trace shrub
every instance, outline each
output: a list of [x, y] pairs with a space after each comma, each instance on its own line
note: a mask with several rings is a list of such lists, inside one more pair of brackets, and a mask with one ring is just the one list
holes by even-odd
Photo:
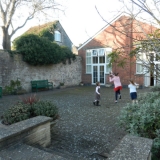
[[22, 100], [10, 108], [3, 114], [2, 119], [2, 123], [9, 125], [26, 119], [41, 115], [43, 116], [47, 116], [53, 118], [53, 120], [57, 119], [58, 117], [58, 109], [52, 102], [46, 101], [40, 101], [39, 98], [36, 97], [36, 94], [23, 98], [20, 99]]
[[158, 158], [160, 159], [160, 133], [159, 135], [160, 127], [160, 97], [160, 92], [151, 92], [144, 94], [140, 95], [139, 102], [139, 104], [127, 104], [121, 111], [121, 113], [119, 117], [118, 117], [120, 125], [124, 127], [125, 128], [127, 132], [133, 135], [149, 138], [154, 139], [154, 141], [152, 151], [154, 154], [154, 156], [159, 156]]
[[156, 130], [159, 129], [160, 129], [160, 104], [160, 99], [158, 99], [156, 98], [160, 96], [160, 93], [155, 92], [151, 92], [144, 95], [144, 99], [141, 99], [139, 103], [140, 104], [128, 104], [123, 108], [119, 117], [119, 119], [120, 125], [124, 126], [128, 132], [132, 134], [141, 136], [143, 137], [152, 138], [152, 139], [156, 137]]
[[11, 80], [9, 85], [7, 87], [6, 85], [3, 91], [3, 94], [7, 94], [5, 95], [10, 94], [18, 94], [16, 93], [22, 90], [21, 82], [18, 80], [18, 77], [17, 80], [13, 81], [15, 80]]
[[34, 111], [34, 116], [40, 116], [38, 115], [47, 116], [53, 118], [53, 120], [57, 119], [58, 117], [58, 109], [52, 102], [48, 101], [39, 101], [36, 103], [34, 103], [33, 102], [32, 107]]
[[150, 89], [152, 91], [160, 91], [160, 85], [155, 85], [157, 86], [151, 86]]
[[30, 118], [30, 113], [29, 111], [30, 105], [26, 104], [19, 103], [10, 108], [3, 114], [2, 118], [2, 120], [3, 118], [2, 123], [8, 125], [24, 120]]
[[[46, 36], [39, 37], [38, 35], [30, 34], [23, 35], [17, 38], [13, 41], [13, 47], [16, 51], [18, 53], [22, 54], [23, 60], [28, 63], [32, 65], [41, 65], [56, 64], [62, 62], [64, 62], [66, 59], [75, 58], [75, 55], [66, 47], [62, 47], [58, 45], [58, 44], [51, 41], [50, 40], [49, 38], [46, 38], [48, 32], [44, 35]], [[15, 53], [14, 51], [11, 53]]]
[[152, 155], [152, 160], [159, 160], [160, 158], [160, 130], [157, 130], [156, 135], [157, 133], [157, 137], [154, 139], [153, 144], [152, 151], [151, 149]]

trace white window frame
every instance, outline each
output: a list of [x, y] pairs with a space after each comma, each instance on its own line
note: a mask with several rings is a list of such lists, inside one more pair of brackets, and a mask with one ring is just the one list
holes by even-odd
[[[99, 61], [97, 65], [104, 65], [105, 69], [104, 72], [105, 70], [105, 74], [109, 74], [110, 70], [111, 72], [111, 68], [109, 69], [108, 65], [109, 63], [107, 59], [107, 55], [112, 52], [112, 49], [110, 48], [99, 48], [95, 49], [92, 49], [86, 50], [86, 74], [92, 74], [92, 69], [93, 65], [95, 65], [92, 61], [93, 57], [98, 57], [96, 56], [100, 57], [105, 56], [105, 63], [99, 63]], [[88, 59], [90, 58], [90, 62], [92, 63], [88, 63]], [[90, 54], [90, 55], [88, 54], [89, 52]]]
[[112, 67], [107, 66], [109, 65], [108, 54], [112, 52], [110, 51], [106, 51], [105, 54], [105, 58], [106, 66], [104, 67], [106, 67], [105, 71], [107, 71], [104, 73], [109, 74], [111, 72], [112, 68]]
[[62, 40], [61, 33], [58, 31], [54, 31], [54, 40], [57, 42], [62, 42]]
[[92, 50], [86, 50], [86, 74], [91, 74], [92, 72]]
[[[142, 63], [143, 65], [142, 60], [143, 62], [146, 58], [145, 55], [146, 57], [145, 53], [141, 52], [138, 53], [138, 55], [142, 58], [140, 59], [136, 58], [136, 74], [144, 74], [144, 69]], [[141, 69], [138, 68], [139, 66], [140, 68]]]

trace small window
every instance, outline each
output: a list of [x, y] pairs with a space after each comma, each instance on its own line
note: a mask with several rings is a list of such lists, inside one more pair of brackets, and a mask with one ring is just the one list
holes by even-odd
[[55, 31], [54, 33], [54, 37], [55, 41], [60, 42], [61, 42], [61, 33], [59, 31]]
[[98, 56], [98, 51], [96, 50], [92, 50], [92, 56]]
[[142, 74], [143, 72], [143, 68], [142, 63], [136, 63], [136, 73], [138, 74]]
[[105, 54], [105, 50], [103, 49], [99, 49], [99, 56], [104, 56]]

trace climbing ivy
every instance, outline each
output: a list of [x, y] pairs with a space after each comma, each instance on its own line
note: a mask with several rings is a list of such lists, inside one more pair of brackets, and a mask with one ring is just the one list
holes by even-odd
[[[13, 47], [15, 51], [21, 54], [22, 54], [23, 58], [24, 61], [32, 65], [39, 65], [56, 64], [62, 62], [64, 63], [67, 59], [75, 59], [75, 55], [71, 52], [69, 48], [60, 46], [54, 42], [51, 42], [48, 38], [44, 37], [46, 36], [40, 37], [37, 35], [31, 34], [27, 34], [17, 38], [13, 41]], [[47, 32], [42, 32], [47, 34]], [[44, 33], [43, 35], [45, 35]]]

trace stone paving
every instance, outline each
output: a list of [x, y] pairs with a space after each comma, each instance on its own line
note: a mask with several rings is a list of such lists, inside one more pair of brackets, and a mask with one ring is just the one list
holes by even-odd
[[[126, 134], [122, 127], [119, 127], [117, 123], [117, 118], [119, 115], [121, 110], [126, 103], [130, 103], [129, 90], [126, 88], [123, 89], [121, 93], [123, 98], [116, 104], [114, 102], [114, 92], [112, 88], [101, 87], [101, 106], [93, 106], [94, 94], [95, 86], [77, 86], [79, 87], [74, 87], [62, 89], [55, 89], [52, 91], [48, 91], [38, 92], [37, 95], [40, 99], [52, 101], [59, 109], [59, 114], [60, 118], [56, 122], [51, 132], [52, 134], [52, 142], [49, 148], [43, 150], [48, 150], [49, 152], [53, 152], [71, 155], [80, 159], [82, 158], [88, 160], [105, 160], [110, 153], [118, 144], [124, 136]], [[22, 95], [16, 95], [12, 96], [3, 96], [0, 100], [0, 115], [2, 115], [4, 111], [23, 97]], [[138, 89], [138, 93], [142, 93], [148, 91], [148, 89]], [[31, 94], [27, 94], [26, 96]]]

